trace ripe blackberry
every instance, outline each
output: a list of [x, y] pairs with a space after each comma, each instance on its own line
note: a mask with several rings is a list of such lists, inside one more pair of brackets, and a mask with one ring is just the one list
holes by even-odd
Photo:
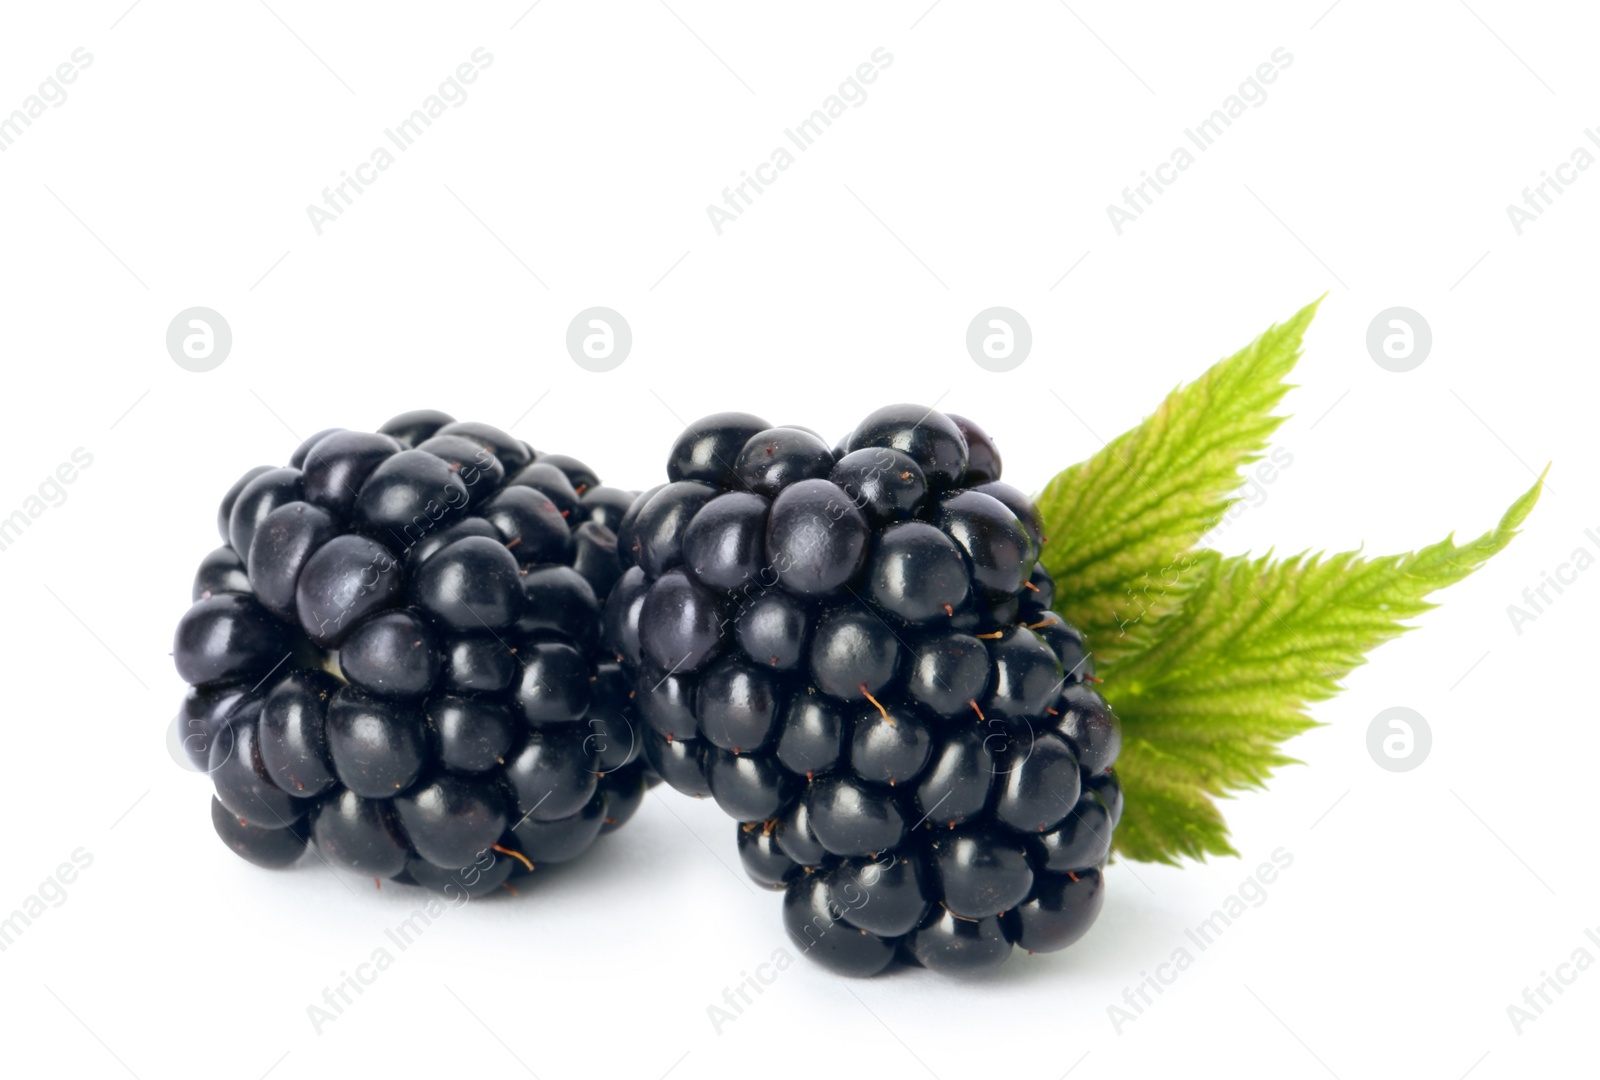
[[507, 433], [428, 410], [395, 417], [374, 434], [331, 429], [305, 440], [286, 467], [251, 469], [225, 496], [217, 518], [224, 545], [202, 559], [172, 650], [179, 673], [192, 687], [174, 724], [186, 760], [214, 782], [212, 817], [218, 836], [241, 857], [268, 868], [293, 865], [311, 843], [331, 866], [453, 893], [481, 895], [542, 863], [572, 859], [635, 812], [648, 785], [629, 679], [600, 645], [601, 606], [621, 575], [615, 531], [635, 494], [604, 486], [574, 458], [539, 454]]
[[617, 523], [618, 553], [623, 572], [603, 612], [606, 642], [636, 683], [646, 757], [670, 786], [694, 796], [710, 796], [737, 821], [740, 858], [753, 880], [785, 891], [784, 922], [797, 946], [837, 972], [871, 976], [898, 960], [956, 974], [994, 966], [1017, 946], [1040, 953], [1069, 945], [1092, 924], [1103, 898], [1102, 872], [1122, 799], [1112, 769], [1121, 742], [1116, 718], [1098, 693], [1084, 637], [1052, 610], [1055, 585], [1038, 561], [1046, 537], [1030, 499], [1001, 480], [1001, 454], [977, 424], [920, 407], [899, 404], [872, 413], [834, 449], [804, 428], [772, 426], [750, 414], [718, 413], [688, 427], [669, 454], [668, 483], [642, 495]]

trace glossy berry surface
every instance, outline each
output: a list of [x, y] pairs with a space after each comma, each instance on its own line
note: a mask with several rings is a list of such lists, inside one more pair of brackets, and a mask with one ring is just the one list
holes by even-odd
[[851, 925], [844, 920], [850, 908], [834, 898], [826, 880], [816, 873], [802, 873], [787, 886], [783, 903], [783, 920], [791, 941], [802, 953], [840, 974], [859, 977], [874, 975], [888, 967], [895, 957], [895, 945], [893, 941]]
[[[576, 858], [636, 812], [647, 788], [646, 740], [633, 685], [602, 641], [603, 604], [624, 574], [616, 536], [635, 494], [607, 486], [576, 457], [540, 454], [504, 430], [420, 409], [395, 417], [375, 432], [321, 430], [295, 447], [288, 466], [253, 468], [228, 489], [216, 516], [224, 544], [202, 558], [173, 639], [173, 663], [190, 688], [173, 725], [178, 757], [211, 779], [213, 830], [240, 857], [269, 869], [292, 866], [309, 848], [335, 869], [465, 897], [483, 896], [542, 865]], [[775, 806], [789, 795], [790, 775], [774, 762], [753, 784], [742, 762], [733, 791]], [[661, 558], [681, 549], [676, 516], [653, 518]], [[701, 775], [698, 752], [681, 763]]]
[[1082, 887], [1107, 861], [1123, 799], [1113, 767], [1122, 742], [1117, 718], [1097, 690], [1090, 643], [1051, 607], [1061, 598], [1040, 559], [1049, 541], [1029, 497], [1005, 481], [1000, 446], [974, 421], [912, 404], [874, 410], [832, 448], [808, 430], [744, 414], [716, 414], [688, 426], [669, 453], [664, 484], [643, 496], [618, 522], [619, 556], [627, 566], [602, 614], [605, 645], [629, 679], [646, 725], [643, 754], [670, 787], [713, 801], [737, 822], [740, 861], [754, 882], [784, 891], [783, 917], [793, 942], [810, 957], [845, 975], [872, 975], [900, 961], [956, 976], [992, 969], [1016, 950], [1039, 952], [1070, 943], [1094, 921], [1102, 886]]

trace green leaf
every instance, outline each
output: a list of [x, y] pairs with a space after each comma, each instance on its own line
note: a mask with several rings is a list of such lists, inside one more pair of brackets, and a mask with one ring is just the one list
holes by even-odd
[[1276, 415], [1316, 303], [1170, 395], [1146, 421], [1051, 481], [1037, 502], [1049, 539], [1041, 559], [1056, 580], [1056, 609], [1086, 632], [1108, 697], [1124, 722], [1124, 744], [1117, 768], [1128, 797], [1116, 842], [1119, 853], [1133, 859], [1165, 861], [1233, 852], [1216, 798], [1265, 783], [1276, 768], [1293, 762], [1279, 747], [1313, 725], [1306, 708], [1338, 692], [1340, 682], [1373, 648], [1408, 629], [1406, 622], [1432, 608], [1429, 595], [1469, 575], [1507, 544], [1539, 498], [1543, 477], [1511, 506], [1494, 530], [1462, 546], [1449, 539], [1418, 552], [1367, 559], [1359, 553], [1227, 559], [1199, 545], [1236, 499], [1243, 468], [1258, 459], [1283, 418]]
[[1174, 390], [1144, 423], [1112, 440], [1098, 454], [1054, 477], [1036, 501], [1048, 537], [1041, 560], [1056, 580], [1058, 595], [1071, 598], [1073, 611], [1101, 663], [1128, 650], [1130, 629], [1171, 609], [1173, 581], [1210, 557], [1191, 550], [1235, 502], [1242, 468], [1258, 459], [1283, 418], [1272, 413], [1290, 386], [1284, 380], [1300, 355], [1302, 337], [1321, 300], [1265, 333], [1236, 355], [1220, 361], [1194, 382]]
[[[1405, 622], [1435, 607], [1428, 596], [1465, 578], [1508, 544], [1540, 497], [1544, 475], [1511, 505], [1494, 529], [1461, 546], [1452, 537], [1413, 553], [1364, 558], [1356, 551], [1327, 556], [1303, 554], [1277, 562], [1268, 557], [1198, 558], [1180, 587], [1168, 593], [1178, 599], [1155, 627], [1142, 627], [1133, 650], [1100, 665], [1103, 688], [1123, 723], [1124, 747], [1116, 768], [1126, 791], [1126, 812], [1116, 832], [1116, 850], [1131, 859], [1173, 863], [1177, 857], [1234, 854], [1215, 797], [1263, 784], [1275, 768], [1294, 762], [1279, 751], [1280, 743], [1314, 725], [1305, 712], [1309, 704], [1335, 695], [1341, 681], [1373, 648], [1411, 628]], [[1083, 617], [1072, 594], [1060, 594], [1060, 610], [1069, 620]]]

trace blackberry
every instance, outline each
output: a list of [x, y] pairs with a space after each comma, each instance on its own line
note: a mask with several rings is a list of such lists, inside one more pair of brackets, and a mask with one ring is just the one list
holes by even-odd
[[712, 415], [688, 427], [668, 455], [667, 483], [641, 496], [616, 523], [621, 574], [602, 615], [606, 644], [636, 685], [646, 757], [670, 787], [713, 800], [737, 821], [740, 859], [753, 881], [785, 892], [783, 920], [797, 946], [836, 972], [870, 976], [900, 961], [956, 974], [993, 967], [1018, 946], [1033, 953], [1061, 949], [1082, 935], [1098, 913], [1121, 793], [1112, 769], [1121, 743], [1117, 719], [1096, 690], [1091, 655], [1081, 633], [1052, 610], [1056, 585], [1038, 561], [1047, 538], [1030, 499], [1002, 481], [1001, 453], [976, 423], [917, 406], [895, 405], [874, 411], [833, 449], [809, 431], [736, 412]]
[[363, 874], [465, 895], [482, 895], [545, 862], [571, 860], [635, 813], [649, 783], [630, 680], [600, 645], [602, 605], [622, 575], [615, 534], [635, 494], [602, 485], [576, 458], [540, 454], [504, 432], [430, 410], [396, 416], [375, 434], [333, 429], [305, 440], [284, 468], [253, 468], [228, 491], [217, 514], [223, 545], [202, 560], [173, 644], [175, 666], [191, 688], [174, 724], [184, 760], [213, 780], [212, 820], [218, 836], [241, 857], [264, 867], [292, 866], [312, 844], [324, 862]]

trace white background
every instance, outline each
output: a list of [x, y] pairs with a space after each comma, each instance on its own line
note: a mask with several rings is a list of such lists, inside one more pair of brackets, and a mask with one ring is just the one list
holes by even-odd
[[[444, 15], [433, 4], [115, 2], [5, 7], [0, 19], [0, 113], [16, 107], [79, 46], [94, 62], [0, 157], [0, 315], [8, 381], [0, 517], [81, 446], [95, 461], [0, 559], [7, 653], [0, 914], [23, 902], [78, 847], [94, 862], [0, 958], [0, 1058], [8, 1071], [159, 1077], [466, 1075], [714, 1077], [824, 1070], [916, 1076], [1505, 1077], [1587, 1071], [1600, 971], [1591, 969], [1518, 1035], [1506, 1009], [1600, 928], [1591, 792], [1600, 743], [1590, 682], [1600, 570], [1584, 574], [1518, 634], [1505, 609], [1593, 538], [1593, 317], [1600, 169], [1585, 173], [1519, 236], [1505, 213], [1597, 125], [1593, 13], [1577, 5], [1445, 0], [1123, 5], [1103, 2], [808, 4], [492, 2]], [[305, 867], [273, 874], [233, 858], [212, 835], [204, 779], [174, 767], [162, 738], [182, 690], [167, 653], [222, 492], [249, 465], [283, 461], [301, 437], [326, 426], [372, 427], [403, 408], [436, 406], [587, 460], [614, 484], [655, 484], [681, 421], [735, 407], [838, 435], [878, 403], [911, 399], [974, 416], [1001, 442], [1012, 482], [1031, 490], [1143, 416], [1164, 392], [1327, 290], [1277, 441], [1294, 462], [1220, 542], [1226, 550], [1409, 550], [1456, 530], [1475, 536], [1553, 459], [1549, 491], [1513, 547], [1357, 672], [1289, 752], [1306, 763], [1225, 805], [1242, 857], [1177, 868], [1114, 864], [1105, 913], [1083, 943], [963, 985], [918, 972], [847, 983], [800, 959], [719, 1034], [706, 1008], [786, 942], [777, 897], [745, 886], [722, 812], [663, 791], [585, 860], [512, 897], [451, 912], [318, 1035], [305, 1009], [379, 946], [424, 894]], [[894, 59], [868, 93], [719, 237], [704, 210], [881, 45]], [[480, 45], [495, 58], [469, 92], [319, 237], [305, 211]], [[1268, 93], [1119, 237], [1105, 211], [1280, 46], [1294, 58]], [[1254, 907], [1120, 1034], [1106, 1012], [1279, 846], [1295, 860]], [[1026, 314], [1034, 353], [1008, 375], [979, 370], [962, 343], [973, 314], [998, 303]], [[598, 303], [625, 313], [635, 347], [614, 373], [580, 370], [562, 344], [572, 315]], [[1379, 369], [1363, 343], [1371, 317], [1394, 304], [1416, 308], [1433, 326], [1432, 354], [1406, 375]], [[181, 371], [163, 347], [167, 322], [194, 304], [226, 316], [235, 345], [215, 372]], [[1434, 749], [1415, 772], [1384, 772], [1365, 749], [1369, 721], [1396, 704], [1428, 718]]]

